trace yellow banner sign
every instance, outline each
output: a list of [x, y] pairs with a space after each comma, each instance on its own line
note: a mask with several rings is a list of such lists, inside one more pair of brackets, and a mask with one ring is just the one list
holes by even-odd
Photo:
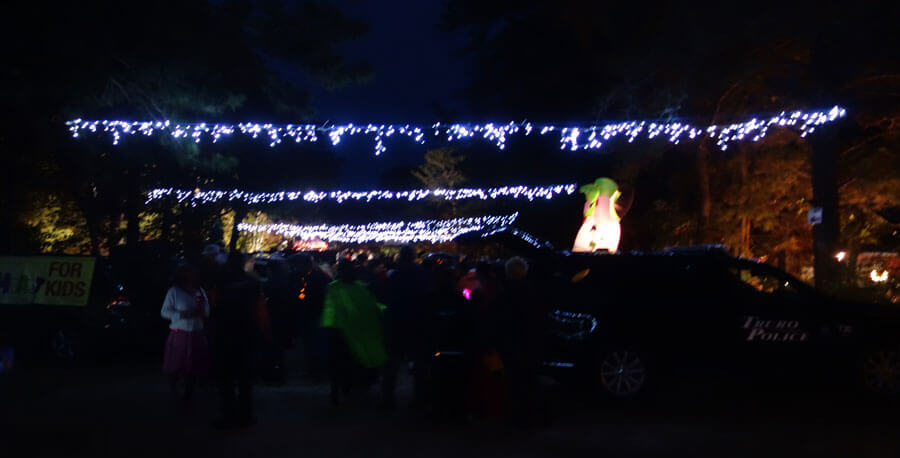
[[32, 257], [0, 257], [0, 304], [32, 304], [85, 306], [88, 300], [94, 271], [95, 259], [91, 257], [67, 257], [36, 256]]

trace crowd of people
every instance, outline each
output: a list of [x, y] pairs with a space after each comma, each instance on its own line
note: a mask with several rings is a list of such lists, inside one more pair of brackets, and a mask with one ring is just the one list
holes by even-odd
[[397, 409], [397, 378], [403, 369], [412, 371], [412, 406], [440, 420], [462, 420], [475, 418], [508, 419], [520, 426], [532, 426], [540, 410], [536, 395], [537, 376], [542, 360], [542, 327], [546, 301], [530, 279], [529, 264], [518, 256], [502, 261], [463, 259], [437, 254], [420, 256], [412, 246], [404, 246], [392, 257], [359, 251], [338, 253], [333, 259], [317, 259], [305, 253], [266, 257], [264, 272], [247, 256], [210, 245], [198, 262], [180, 265], [160, 313], [170, 324], [163, 366], [175, 394], [190, 399], [198, 379], [211, 376], [220, 391], [222, 415], [217, 427], [239, 427], [253, 424], [252, 387], [255, 377], [278, 379], [284, 376], [284, 350], [297, 347], [302, 351], [306, 374], [313, 380], [327, 380], [331, 386], [331, 401], [338, 405], [350, 390], [365, 390], [380, 382], [380, 408]]

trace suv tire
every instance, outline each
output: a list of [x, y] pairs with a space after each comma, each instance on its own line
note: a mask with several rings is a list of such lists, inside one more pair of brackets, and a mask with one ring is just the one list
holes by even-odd
[[638, 353], [628, 349], [613, 349], [602, 353], [598, 360], [596, 368], [596, 375], [599, 379], [600, 384], [606, 392], [616, 398], [632, 398], [645, 390], [647, 379], [647, 368], [644, 360]]
[[900, 395], [900, 347], [883, 347], [872, 349], [864, 353], [861, 363], [861, 373], [863, 385], [868, 392], [879, 396], [892, 397]]

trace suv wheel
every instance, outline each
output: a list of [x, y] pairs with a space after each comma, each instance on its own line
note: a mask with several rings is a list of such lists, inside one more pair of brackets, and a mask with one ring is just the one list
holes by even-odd
[[75, 359], [75, 349], [74, 343], [70, 334], [62, 330], [57, 330], [51, 337], [51, 349], [54, 357], [60, 360], [67, 361], [71, 361]]
[[897, 349], [879, 349], [868, 352], [864, 357], [862, 363], [862, 375], [865, 386], [870, 392], [880, 395], [886, 395], [891, 396], [900, 394], [900, 351]]
[[629, 397], [637, 395], [643, 388], [646, 382], [646, 368], [644, 362], [637, 353], [627, 350], [614, 350], [604, 354], [600, 360], [598, 370], [600, 381], [605, 390], [616, 397]]

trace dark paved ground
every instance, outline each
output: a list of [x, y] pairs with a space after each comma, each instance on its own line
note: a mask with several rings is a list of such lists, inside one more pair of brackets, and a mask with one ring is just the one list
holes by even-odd
[[551, 384], [543, 386], [551, 423], [528, 433], [498, 424], [480, 423], [454, 427], [437, 427], [409, 408], [387, 413], [377, 410], [375, 393], [359, 393], [339, 408], [329, 406], [327, 388], [291, 375], [284, 386], [260, 386], [256, 392], [258, 424], [247, 430], [219, 432], [209, 425], [216, 412], [214, 391], [202, 389], [191, 403], [174, 400], [155, 366], [23, 370], [0, 379], [0, 457], [39, 456], [144, 457], [214, 456], [219, 457], [369, 457], [420, 456], [439, 457], [482, 456], [558, 456], [624, 457], [637, 456], [734, 457], [817, 456], [840, 457], [900, 457], [900, 410], [895, 406], [859, 401], [850, 396], [815, 395], [737, 396], [726, 391], [718, 394], [671, 395], [635, 403], [594, 402], [590, 395]]

